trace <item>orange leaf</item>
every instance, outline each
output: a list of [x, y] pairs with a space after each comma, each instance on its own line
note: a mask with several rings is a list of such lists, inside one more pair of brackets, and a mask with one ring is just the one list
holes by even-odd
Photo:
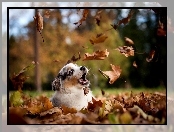
[[39, 10], [36, 15], [36, 16], [33, 17], [36, 24], [37, 29], [41, 36], [43, 40], [44, 43], [44, 39], [41, 33], [41, 31], [43, 28], [43, 18], [39, 12]]
[[104, 74], [110, 78], [110, 79], [109, 83], [112, 84], [119, 78], [122, 70], [121, 71], [120, 66], [118, 66], [110, 64], [112, 69], [112, 71], [101, 71], [102, 74]]
[[106, 34], [97, 34], [96, 37], [92, 37], [90, 40], [91, 44], [95, 44], [104, 42], [108, 37]]
[[146, 58], [147, 63], [148, 62], [152, 61], [155, 55], [155, 50], [151, 50], [149, 54], [148, 58]]
[[79, 24], [78, 27], [81, 25], [82, 25], [83, 21], [85, 21], [89, 12], [89, 9], [84, 9], [83, 11], [83, 15], [81, 19], [77, 22], [73, 23], [76, 24], [74, 25]]
[[108, 53], [107, 48], [105, 51], [101, 51], [99, 50], [93, 53], [94, 54], [85, 53], [83, 61], [84, 60], [104, 60], [107, 56], [108, 58], [109, 52]]
[[127, 57], [130, 56], [134, 56], [134, 50], [132, 46], [125, 46], [121, 47], [121, 46], [115, 49], [119, 51], [119, 52]]

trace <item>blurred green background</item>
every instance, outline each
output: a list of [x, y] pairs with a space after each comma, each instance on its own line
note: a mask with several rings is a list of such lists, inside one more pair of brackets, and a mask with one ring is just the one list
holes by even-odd
[[[91, 88], [94, 89], [100, 88], [104, 89], [113, 88], [167, 88], [167, 45], [166, 36], [157, 36], [157, 30], [159, 25], [159, 21], [166, 24], [167, 18], [166, 8], [156, 8], [156, 10], [150, 8], [141, 9], [135, 8], [133, 16], [126, 25], [122, 24], [116, 29], [107, 30], [111, 28], [111, 25], [128, 16], [130, 9], [120, 9], [113, 8], [103, 9], [90, 9], [90, 10], [86, 20], [82, 24], [79, 28], [74, 23], [80, 20], [82, 15], [83, 9], [40, 9], [38, 10], [44, 18], [43, 21], [43, 28], [42, 32], [45, 42], [42, 42], [42, 37], [36, 30], [36, 26], [33, 17], [35, 14], [36, 9], [10, 9], [9, 12], [10, 17], [9, 22], [9, 41], [8, 46], [9, 54], [8, 58], [9, 70], [9, 78], [15, 73], [17, 73], [26, 66], [36, 59], [36, 51], [38, 55], [38, 69], [33, 69], [26, 72], [26, 75], [30, 77], [24, 84], [23, 90], [35, 90], [39, 87], [43, 90], [51, 90], [51, 82], [57, 75], [59, 71], [64, 65], [75, 53], [76, 57], [80, 51], [82, 59], [76, 62], [79, 65], [83, 65], [90, 69], [88, 78], [91, 82]], [[107, 79], [102, 76], [98, 69], [105, 71], [111, 70], [110, 64], [119, 65], [122, 70], [120, 78], [113, 84], [109, 84]], [[125, 46], [124, 37], [128, 37], [134, 41], [135, 55], [130, 57], [126, 57], [115, 50], [119, 46]], [[107, 49], [110, 53], [108, 57], [104, 60], [96, 60], [82, 61], [84, 53], [92, 53], [98, 50], [104, 50]], [[100, 33], [105, 33], [108, 37], [103, 43], [92, 45], [88, 40]], [[155, 56], [151, 62], [147, 62], [146, 59], [151, 50], [155, 50]], [[102, 10], [101, 14], [100, 26], [96, 25], [95, 18], [97, 12]], [[49, 11], [49, 18], [44, 17], [45, 11]], [[132, 65], [136, 60], [137, 68]], [[12, 86], [8, 88], [12, 91]], [[22, 22], [26, 24], [21, 25]], [[161, 11], [160, 13], [155, 11]]]

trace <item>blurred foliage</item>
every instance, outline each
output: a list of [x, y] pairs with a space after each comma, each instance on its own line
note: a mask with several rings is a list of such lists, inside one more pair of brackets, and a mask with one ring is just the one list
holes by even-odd
[[[165, 67], [167, 64], [165, 59], [166, 55], [166, 43], [161, 44], [162, 46], [160, 49], [162, 58], [157, 58], [158, 61], [148, 63], [146, 60], [147, 55], [152, 49], [156, 48], [158, 40], [156, 33], [158, 22], [158, 16], [152, 10], [148, 9], [140, 10], [136, 9], [130, 21], [126, 24], [121, 24], [115, 31], [111, 25], [126, 17], [129, 10], [126, 11], [121, 9], [91, 9], [85, 21], [78, 28], [74, 23], [80, 20], [82, 11], [77, 9], [49, 9], [49, 16], [45, 17], [44, 16], [46, 9], [40, 9], [40, 14], [44, 17], [42, 34], [44, 38], [45, 42], [42, 42], [42, 37], [38, 34], [39, 44], [39, 63], [41, 70], [41, 78], [43, 89], [51, 89], [51, 82], [57, 75], [59, 71], [70, 58], [74, 55], [78, 55], [78, 52], [80, 52], [82, 59], [76, 62], [79, 65], [85, 65], [89, 69], [90, 69], [88, 77], [91, 82], [91, 88], [95, 88], [100, 87], [100, 88], [117, 87], [142, 87], [140, 86], [154, 87], [163, 86], [162, 82], [166, 79], [167, 69]], [[34, 38], [33, 34], [36, 29], [34, 20], [28, 23], [23, 29], [28, 31], [24, 34], [13, 35], [9, 36], [9, 78], [14, 74], [12, 73], [19, 71], [34, 60]], [[110, 64], [119, 65], [122, 70], [121, 76], [114, 84], [110, 85], [108, 80], [101, 75], [98, 69], [105, 71], [110, 70]], [[124, 37], [128, 37], [134, 41], [134, 45], [133, 45], [137, 52], [134, 57], [126, 57], [115, 50], [119, 46], [125, 45], [124, 41]], [[105, 60], [96, 60], [82, 61], [84, 53], [92, 53], [98, 50], [104, 50], [107, 49], [110, 54]], [[94, 36], [101, 33], [105, 33], [108, 37], [103, 43], [92, 45], [89, 40]], [[32, 90], [34, 81], [34, 70], [26, 74], [30, 77], [24, 85], [24, 87]], [[101, 14], [100, 25], [97, 25], [95, 19], [97, 12], [102, 10]], [[16, 23], [10, 20], [10, 31], [14, 28], [12, 23]], [[132, 65], [135, 60], [137, 64], [137, 69]], [[161, 68], [163, 68], [163, 72], [160, 75]], [[162, 62], [163, 66], [160, 66]]]

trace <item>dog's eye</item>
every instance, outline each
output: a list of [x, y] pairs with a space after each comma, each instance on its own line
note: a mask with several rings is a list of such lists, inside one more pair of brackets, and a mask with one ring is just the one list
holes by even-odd
[[74, 71], [74, 69], [71, 69], [68, 73], [69, 76], [73, 75]]

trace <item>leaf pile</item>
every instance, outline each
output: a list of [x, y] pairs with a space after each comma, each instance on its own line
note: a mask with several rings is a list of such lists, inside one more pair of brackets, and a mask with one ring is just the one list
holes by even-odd
[[[41, 96], [37, 98], [33, 98], [27, 97], [23, 98], [23, 103], [19, 106], [13, 106], [9, 107], [10, 113], [14, 113], [22, 118], [26, 123], [31, 124], [162, 124], [166, 123], [166, 95], [158, 93], [142, 93], [144, 92], [134, 94], [132, 93], [124, 93], [116, 95], [112, 95], [105, 97], [99, 97], [95, 99], [93, 97], [92, 102], [88, 102], [88, 107], [79, 111], [73, 108], [69, 108], [65, 106], [59, 107], [53, 107], [51, 103], [47, 97]], [[10, 122], [14, 120], [11, 119], [14, 115], [10, 117]]]

